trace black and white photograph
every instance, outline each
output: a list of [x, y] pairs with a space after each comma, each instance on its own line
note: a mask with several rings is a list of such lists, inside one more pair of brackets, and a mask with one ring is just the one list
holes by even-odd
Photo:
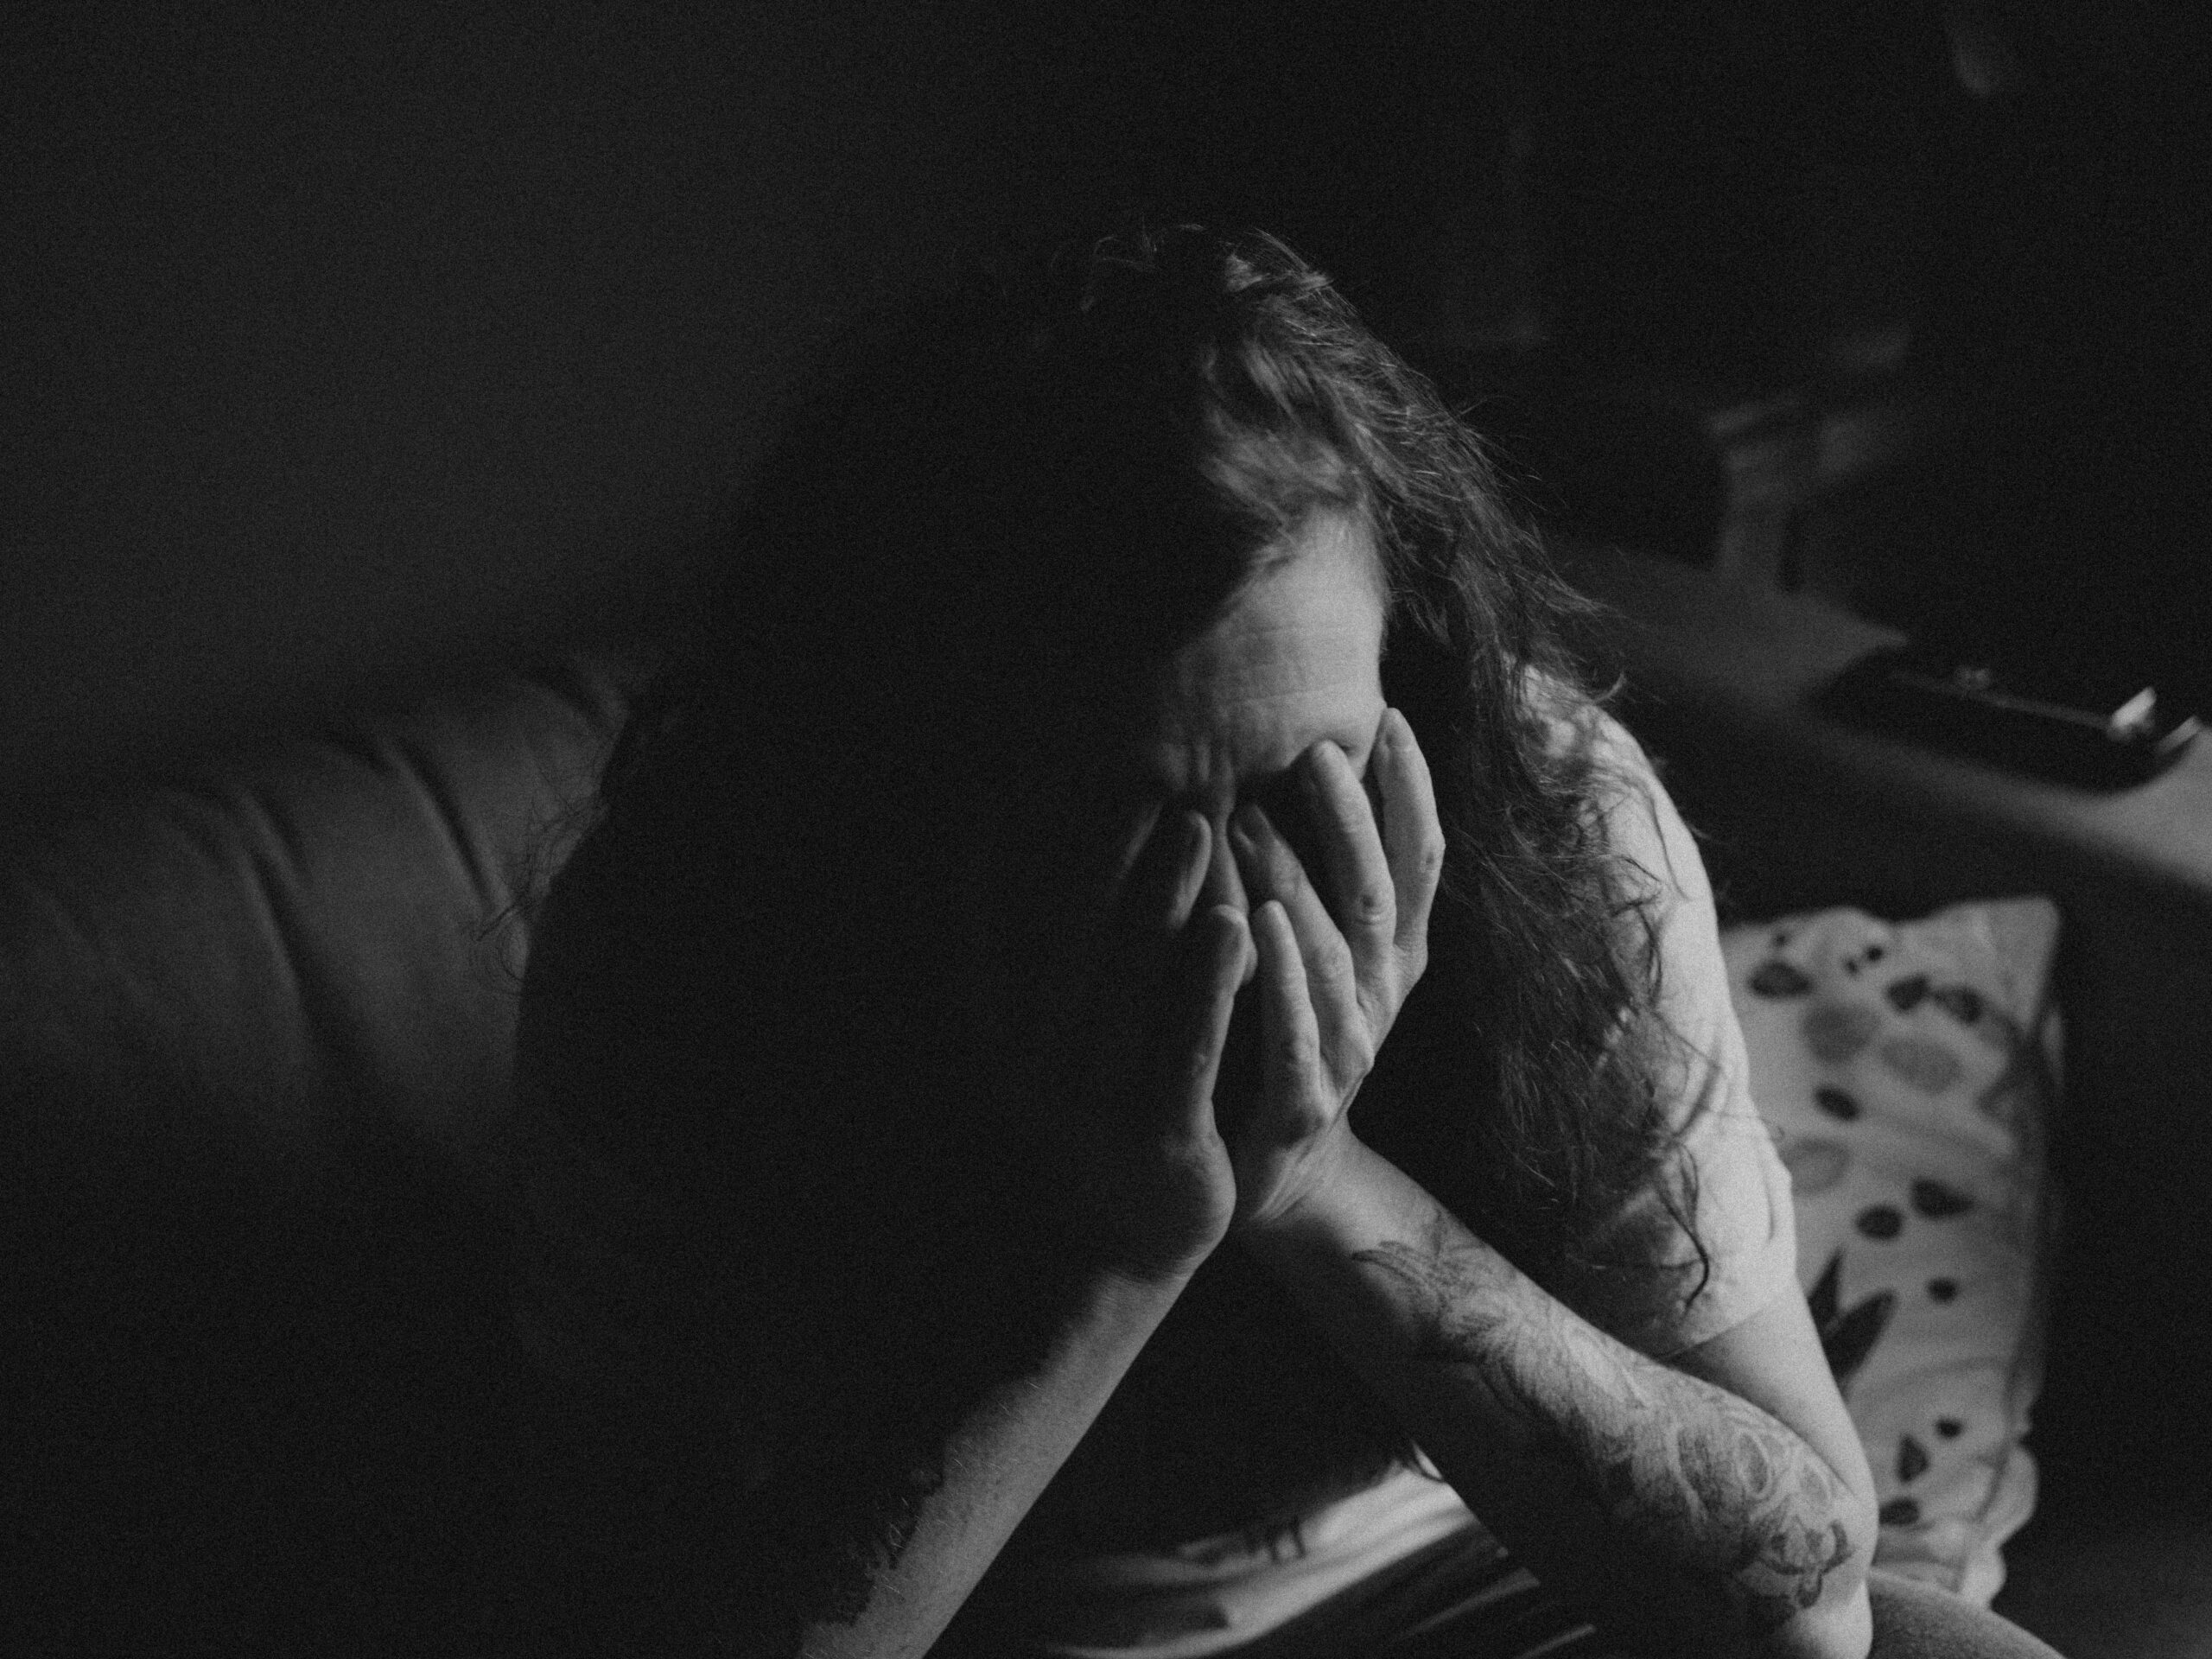
[[2212, 1659], [2212, 13], [2192, 0], [22, 0], [0, 22], [0, 1659]]

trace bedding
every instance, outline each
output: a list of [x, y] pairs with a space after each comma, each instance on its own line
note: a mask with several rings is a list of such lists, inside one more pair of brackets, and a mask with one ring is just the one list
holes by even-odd
[[2036, 1498], [2037, 1465], [2023, 1440], [2041, 1374], [2041, 1266], [2052, 1211], [2044, 1179], [2044, 1132], [2056, 1095], [2058, 1025], [2048, 984], [2060, 918], [2050, 899], [2034, 897], [1957, 905], [1916, 921], [1886, 922], [1853, 909], [1827, 910], [1726, 930], [1722, 947], [1746, 1045], [1752, 1091], [1790, 1176], [1797, 1212], [1798, 1271], [1829, 1359], [1870, 1457], [1881, 1507], [1876, 1565], [1939, 1585], [1986, 1605], [2003, 1583], [2002, 1543], [2029, 1519]]

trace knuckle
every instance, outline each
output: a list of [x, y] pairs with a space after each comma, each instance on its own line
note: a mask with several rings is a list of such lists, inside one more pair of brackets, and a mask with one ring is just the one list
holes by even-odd
[[1351, 905], [1351, 918], [1361, 926], [1370, 928], [1388, 925], [1395, 907], [1393, 896], [1385, 889], [1371, 886], [1363, 887], [1353, 896]]
[[1445, 838], [1440, 831], [1433, 830], [1423, 835], [1415, 846], [1414, 858], [1414, 869], [1424, 880], [1440, 874], [1445, 861], [1446, 849]]

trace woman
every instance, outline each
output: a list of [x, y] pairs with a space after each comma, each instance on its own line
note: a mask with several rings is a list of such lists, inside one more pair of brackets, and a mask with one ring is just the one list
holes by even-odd
[[1478, 445], [1314, 272], [1272, 240], [1187, 230], [1108, 241], [967, 299], [823, 415], [762, 494], [747, 572], [624, 734], [588, 836], [546, 899], [524, 991], [519, 1125], [525, 1329], [550, 1372], [605, 1436], [604, 1541], [645, 1572], [631, 1640], [747, 1653], [1253, 1655], [1522, 1651], [1563, 1638], [1657, 1652], [1916, 1652], [1915, 1617], [1992, 1654], [2017, 1632], [1871, 1579], [1872, 1483], [1796, 1285], [1788, 1185], [1750, 1102], [1699, 857], [1637, 747], [1580, 687], [1559, 634], [1573, 606], [1508, 513]]

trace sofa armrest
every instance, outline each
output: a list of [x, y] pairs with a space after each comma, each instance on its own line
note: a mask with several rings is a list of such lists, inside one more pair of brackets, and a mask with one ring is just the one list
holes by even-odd
[[[2176, 905], [2212, 925], [2212, 746], [2198, 745], [2158, 779], [2131, 789], [2101, 792], [2056, 783], [1855, 728], [1815, 709], [1813, 696], [1851, 663], [1904, 637], [1815, 598], [1726, 579], [1698, 569], [1613, 550], [1568, 554], [1568, 572], [1584, 589], [1616, 609], [1611, 640], [1628, 678], [1630, 719], [1672, 756], [1686, 789], [1701, 794], [1723, 823], [1732, 820], [1741, 767], [1778, 771], [1786, 808], [1878, 808], [1900, 829], [1917, 830], [1918, 844], [1854, 844], [1832, 876], [1863, 887], [1869, 881], [1923, 891], [1934, 901], [1961, 896], [1961, 887], [2025, 880], [2094, 902], [2138, 898]], [[1942, 870], [1917, 863], [1929, 841], [1942, 846]], [[1825, 835], [1808, 850], [1822, 856], [1845, 850]]]

